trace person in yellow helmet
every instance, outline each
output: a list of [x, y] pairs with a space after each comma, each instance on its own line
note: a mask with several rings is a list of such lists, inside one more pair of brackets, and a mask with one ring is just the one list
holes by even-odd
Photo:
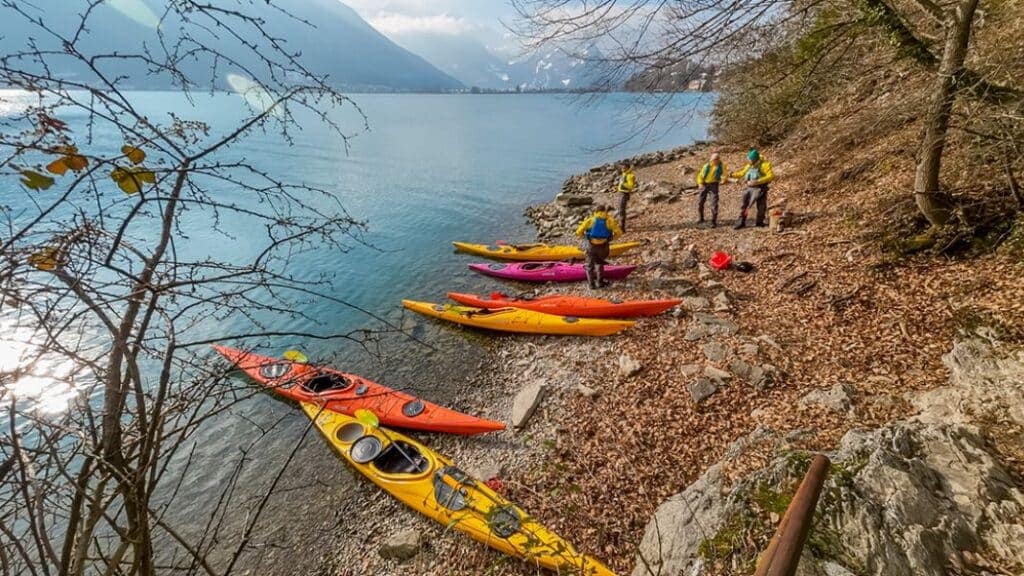
[[720, 154], [716, 152], [711, 154], [709, 161], [697, 173], [697, 182], [699, 195], [698, 208], [698, 224], [703, 224], [705, 220], [705, 205], [709, 196], [711, 201], [711, 228], [716, 227], [719, 213], [719, 189], [721, 183], [728, 180], [728, 170], [720, 158]]
[[606, 286], [607, 282], [603, 278], [603, 269], [610, 252], [610, 242], [621, 235], [622, 231], [617, 223], [610, 217], [607, 206], [597, 205], [593, 214], [583, 221], [576, 229], [576, 235], [583, 240], [583, 247], [586, 257], [586, 273], [589, 285], [593, 289]]
[[741, 212], [734, 228], [739, 229], [745, 227], [749, 208], [751, 204], [756, 205], [756, 214], [755, 225], [759, 227], [766, 226], [765, 217], [767, 212], [769, 184], [773, 181], [774, 177], [771, 165], [756, 149], [751, 149], [747, 155], [748, 162], [743, 168], [731, 175], [733, 179], [738, 179], [746, 185], [742, 199]]
[[617, 191], [619, 195], [617, 216], [619, 221], [619, 226], [623, 232], [626, 230], [627, 210], [629, 195], [637, 189], [637, 181], [635, 172], [632, 164], [622, 164], [620, 167], [620, 173], [617, 186]]

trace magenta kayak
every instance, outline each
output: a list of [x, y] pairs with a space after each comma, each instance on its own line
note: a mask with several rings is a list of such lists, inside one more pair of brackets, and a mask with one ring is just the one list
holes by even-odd
[[[512, 280], [530, 282], [570, 282], [586, 280], [586, 272], [583, 264], [571, 264], [559, 262], [527, 262], [523, 263], [513, 263], [469, 264], [469, 268], [474, 271], [485, 275]], [[635, 270], [636, 266], [626, 265], [605, 265], [603, 278], [613, 280], [622, 280]]]

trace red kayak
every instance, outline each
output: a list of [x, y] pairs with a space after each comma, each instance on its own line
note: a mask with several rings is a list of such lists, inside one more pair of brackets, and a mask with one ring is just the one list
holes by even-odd
[[448, 298], [467, 306], [489, 309], [511, 307], [557, 315], [592, 318], [625, 318], [657, 315], [681, 303], [681, 299], [639, 301], [614, 301], [602, 299], [556, 294], [531, 298], [518, 298], [500, 293], [493, 293], [487, 296], [457, 293], [448, 293]]
[[299, 402], [325, 404], [326, 409], [352, 416], [357, 409], [367, 409], [376, 414], [383, 425], [398, 428], [469, 435], [505, 429], [505, 424], [464, 414], [417, 398], [354, 375], [328, 368], [264, 356], [214, 344], [214, 349], [256, 381], [286, 398]]

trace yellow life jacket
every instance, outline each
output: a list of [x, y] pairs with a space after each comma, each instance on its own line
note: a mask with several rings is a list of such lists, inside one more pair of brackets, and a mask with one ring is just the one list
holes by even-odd
[[635, 190], [636, 186], [636, 179], [635, 172], [631, 170], [626, 170], [620, 177], [618, 192], [629, 193]]

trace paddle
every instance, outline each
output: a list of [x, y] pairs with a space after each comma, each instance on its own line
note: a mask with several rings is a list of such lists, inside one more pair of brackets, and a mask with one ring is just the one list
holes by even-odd
[[378, 416], [373, 411], [366, 409], [356, 409], [353, 414], [357, 421], [367, 427], [378, 430], [380, 422]]

